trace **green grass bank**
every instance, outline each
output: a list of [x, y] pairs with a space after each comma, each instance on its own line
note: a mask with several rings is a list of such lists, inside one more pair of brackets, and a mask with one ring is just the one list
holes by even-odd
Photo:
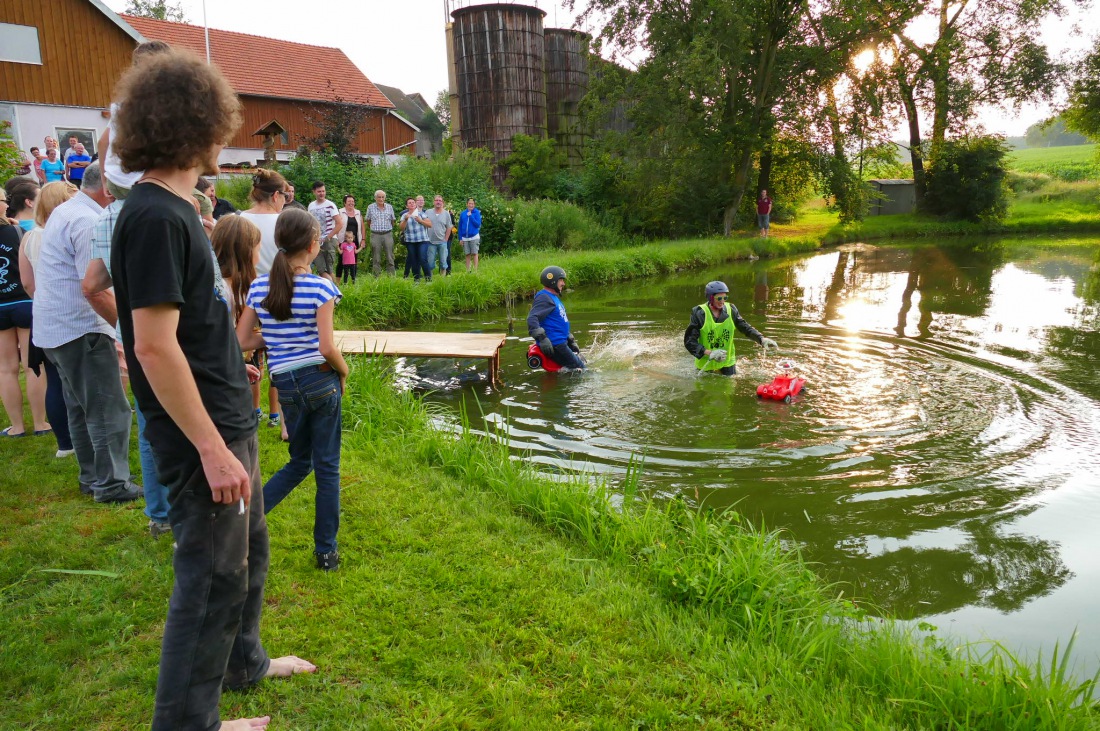
[[[266, 683], [252, 693], [225, 696], [226, 717], [273, 713], [273, 728], [290, 729], [730, 729], [962, 729], [1096, 729], [1098, 712], [1087, 702], [1094, 684], [1067, 679], [1063, 653], [1044, 665], [1024, 666], [996, 648], [949, 648], [929, 639], [919, 641], [865, 615], [821, 583], [776, 534], [756, 530], [733, 515], [698, 514], [678, 503], [662, 506], [636, 499], [634, 478], [610, 490], [567, 476], [555, 481], [539, 475], [492, 440], [431, 428], [440, 418], [414, 395], [395, 393], [381, 362], [356, 365], [345, 404], [342, 570], [329, 576], [311, 568], [312, 482], [306, 483], [269, 516], [272, 550], [263, 632], [269, 652], [302, 654], [319, 665], [319, 674]], [[3, 445], [8, 468], [0, 479], [0, 505], [5, 527], [0, 545], [0, 614], [5, 662], [0, 665], [5, 729], [118, 729], [145, 727], [150, 719], [161, 629], [171, 584], [170, 541], [151, 542], [139, 507], [97, 506], [77, 493], [70, 462], [53, 460], [48, 438]], [[263, 473], [268, 476], [286, 458], [273, 430], [262, 430]]]

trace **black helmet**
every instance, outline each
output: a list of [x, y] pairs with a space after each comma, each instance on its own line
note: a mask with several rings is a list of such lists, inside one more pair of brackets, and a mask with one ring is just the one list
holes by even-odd
[[556, 266], [548, 266], [540, 273], [540, 285], [546, 287], [557, 290], [557, 283], [559, 280], [566, 279], [566, 273], [564, 269]]
[[712, 297], [716, 294], [723, 293], [728, 293], [729, 289], [725, 283], [720, 281], [710, 281], [705, 288], [705, 293], [708, 298]]

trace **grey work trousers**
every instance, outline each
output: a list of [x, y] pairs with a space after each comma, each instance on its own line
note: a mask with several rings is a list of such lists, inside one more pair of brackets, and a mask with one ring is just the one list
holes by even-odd
[[132, 412], [122, 387], [114, 337], [98, 333], [90, 333], [55, 348], [44, 348], [45, 355], [56, 368], [62, 381], [71, 439], [79, 467], [79, 482], [82, 489], [96, 494], [124, 487], [130, 482], [129, 445]]
[[395, 273], [394, 257], [394, 241], [392, 231], [384, 232], [379, 232], [371, 231], [372, 268], [374, 276], [380, 276], [381, 272], [381, 254], [384, 249], [386, 259], [387, 273], [391, 275]]
[[177, 546], [172, 557], [175, 577], [163, 638], [152, 729], [156, 731], [210, 731], [219, 727], [219, 706], [223, 688], [237, 690], [250, 688], [263, 679], [271, 663], [260, 639], [260, 624], [269, 558], [269, 543], [258, 460], [258, 439], [254, 433], [226, 444], [248, 472], [252, 498], [248, 509], [242, 512], [238, 503], [215, 503], [198, 454], [155, 452], [161, 476], [168, 489], [170, 502], [169, 517]]

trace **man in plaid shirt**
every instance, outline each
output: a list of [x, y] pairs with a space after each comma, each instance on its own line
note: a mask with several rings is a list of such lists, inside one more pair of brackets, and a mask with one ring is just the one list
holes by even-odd
[[404, 233], [404, 238], [407, 248], [407, 254], [415, 282], [420, 282], [422, 268], [426, 281], [431, 281], [431, 271], [426, 269], [427, 249], [429, 242], [429, 234], [428, 229], [432, 226], [431, 222], [418, 208], [415, 199], [410, 197], [407, 201], [407, 208], [400, 221], [400, 228]]

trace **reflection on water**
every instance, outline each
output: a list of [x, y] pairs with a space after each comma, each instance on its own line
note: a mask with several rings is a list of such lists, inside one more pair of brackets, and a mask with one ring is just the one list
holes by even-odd
[[[513, 447], [549, 469], [567, 465], [618, 476], [637, 454], [645, 459], [644, 485], [655, 496], [683, 494], [713, 507], [732, 506], [772, 527], [786, 528], [827, 577], [903, 617], [924, 617], [966, 637], [991, 636], [1028, 649], [1066, 639], [1077, 627], [1084, 664], [1095, 671], [1100, 638], [1088, 622], [1100, 604], [1091, 588], [1100, 577], [1095, 526], [1100, 522], [1100, 384], [1097, 379], [1100, 267], [1091, 253], [1057, 249], [1028, 251], [983, 243], [979, 246], [845, 247], [794, 261], [758, 262], [655, 281], [567, 293], [570, 318], [593, 368], [584, 374], [552, 375], [527, 370], [523, 358], [527, 339], [511, 338], [504, 357], [505, 386], [499, 394], [469, 380], [473, 370], [417, 361], [401, 369], [411, 384], [438, 391], [432, 398], [455, 405], [476, 395], [489, 419], [509, 434]], [[809, 387], [792, 405], [755, 400], [755, 386], [773, 376], [779, 358], [738, 336], [738, 377], [697, 376], [681, 341], [691, 307], [702, 300], [702, 285], [723, 278], [746, 319], [781, 344], [781, 357], [795, 359]], [[447, 325], [454, 330], [491, 329], [502, 313], [486, 313]]]

